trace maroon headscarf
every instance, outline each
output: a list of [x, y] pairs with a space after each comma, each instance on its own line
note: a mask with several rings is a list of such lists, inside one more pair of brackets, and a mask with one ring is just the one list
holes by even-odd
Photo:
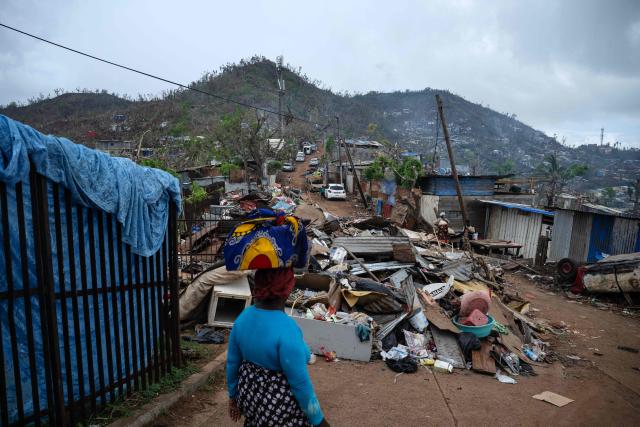
[[278, 268], [276, 269], [262, 269], [256, 270], [253, 292], [253, 297], [260, 300], [279, 298], [287, 298], [293, 289], [295, 284], [295, 278], [292, 268]]

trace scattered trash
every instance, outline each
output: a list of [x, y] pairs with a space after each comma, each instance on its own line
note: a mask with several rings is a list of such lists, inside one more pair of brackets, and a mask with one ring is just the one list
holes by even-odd
[[545, 391], [541, 393], [533, 396], [531, 396], [535, 399], [547, 402], [552, 404], [558, 407], [562, 407], [574, 401], [574, 400], [549, 391]]
[[387, 359], [386, 363], [389, 368], [395, 372], [402, 373], [414, 373], [418, 370], [418, 365], [414, 358], [407, 356], [403, 358], [398, 360], [392, 359]]
[[630, 352], [633, 353], [639, 353], [639, 350], [635, 348], [626, 346], [617, 346], [617, 349], [624, 351]]
[[449, 276], [449, 280], [445, 283], [434, 283], [427, 285], [422, 288], [423, 291], [429, 294], [436, 300], [440, 299], [446, 295], [450, 290], [453, 285], [454, 281], [454, 276]]
[[517, 384], [517, 381], [514, 379], [505, 374], [503, 374], [499, 369], [496, 371], [495, 378], [500, 382], [506, 384]]
[[192, 336], [187, 335], [183, 335], [182, 339], [186, 341], [191, 341], [204, 344], [221, 344], [225, 342], [225, 337], [221, 331], [216, 331], [213, 327], [207, 326], [196, 329], [196, 335]]
[[323, 346], [321, 349], [325, 359], [325, 361], [330, 362], [334, 362], [339, 361], [338, 359], [335, 351], [326, 351]]
[[452, 364], [441, 360], [436, 360], [433, 366], [434, 371], [444, 373], [453, 373], [454, 368]]

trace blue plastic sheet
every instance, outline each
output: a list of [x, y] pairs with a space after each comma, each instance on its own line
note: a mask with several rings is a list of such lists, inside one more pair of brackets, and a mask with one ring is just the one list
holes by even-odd
[[178, 210], [180, 206], [180, 188], [178, 180], [166, 172], [137, 165], [129, 159], [114, 157], [72, 142], [68, 139], [43, 134], [25, 125], [0, 114], [0, 154], [2, 161], [0, 168], [0, 180], [10, 184], [28, 180], [30, 166], [29, 156], [39, 173], [71, 190], [74, 201], [88, 207], [95, 207], [115, 215], [123, 227], [123, 240], [131, 246], [133, 252], [147, 257], [158, 250], [165, 234], [170, 203]]
[[[0, 180], [6, 183], [9, 229], [0, 226], [0, 243], [9, 234], [11, 253], [5, 253], [4, 247], [0, 247], [0, 292], [8, 292], [8, 260], [14, 291], [38, 288], [35, 264], [35, 251], [29, 178], [30, 158], [38, 173], [48, 178], [48, 197], [54, 292], [71, 291], [74, 280], [76, 289], [82, 289], [82, 275], [87, 290], [118, 287], [128, 283], [129, 274], [142, 280], [142, 257], [126, 259], [126, 250], [129, 246], [132, 253], [147, 256], [156, 253], [165, 241], [169, 209], [178, 209], [180, 205], [179, 181], [165, 172], [138, 166], [126, 159], [115, 158], [73, 143], [67, 139], [44, 135], [27, 126], [0, 115]], [[119, 348], [121, 366], [128, 362], [131, 370], [139, 370], [149, 363], [148, 349], [158, 346], [159, 331], [151, 323], [151, 314], [160, 315], [157, 301], [163, 297], [161, 289], [140, 291], [133, 299], [126, 292], [124, 297], [116, 290], [115, 305], [110, 292], [107, 299], [92, 296], [57, 298], [56, 303], [56, 324], [47, 326], [57, 328], [60, 357], [63, 379], [70, 371], [72, 378], [71, 391], [64, 383], [63, 390], [65, 402], [91, 392], [91, 382], [96, 390], [119, 380], [114, 362], [113, 377], [99, 378], [100, 363], [104, 372], [108, 372], [108, 357], [114, 361]], [[24, 416], [32, 415], [37, 405], [41, 411], [47, 408], [44, 339], [39, 295], [35, 293], [30, 296], [0, 300], [0, 338], [2, 342], [6, 389], [0, 392], [5, 393], [9, 406], [10, 424], [18, 420], [18, 396], [23, 400]], [[53, 208], [55, 200], [51, 182], [58, 183], [70, 192], [75, 207], [71, 210], [72, 240], [67, 240], [67, 214], [62, 192], [58, 195], [62, 239], [56, 245]], [[119, 270], [113, 279], [108, 270], [103, 281], [101, 272], [110, 264], [108, 242], [113, 242], [116, 265], [123, 265], [123, 284]], [[94, 278], [89, 266], [90, 246], [89, 210], [94, 215], [91, 222], [97, 270]], [[108, 220], [105, 213], [111, 213], [122, 226], [123, 243], [115, 241], [116, 223]], [[81, 348], [76, 348], [73, 313], [74, 304], [77, 308]], [[18, 208], [25, 214], [25, 239], [21, 242], [17, 217]], [[155, 270], [147, 272], [150, 283], [165, 280], [166, 269], [162, 268], [158, 278]], [[135, 360], [131, 350], [140, 331], [144, 331], [144, 338]], [[23, 204], [18, 206], [15, 185], [20, 181], [23, 189]], [[29, 353], [34, 353], [36, 378], [31, 378]], [[104, 224], [103, 235], [99, 235], [98, 216]], [[84, 273], [80, 267], [80, 258], [87, 260]], [[139, 306], [143, 314], [148, 308], [149, 316], [137, 316]], [[67, 328], [63, 321], [63, 305], [67, 313]], [[78, 212], [83, 216], [83, 228], [79, 227]], [[15, 350], [19, 354], [15, 363], [11, 356]], [[32, 388], [32, 379], [36, 385], [37, 399]], [[68, 361], [64, 356], [66, 348], [70, 348]], [[20, 256], [22, 243], [27, 257]], [[62, 272], [57, 267], [59, 258], [62, 262]], [[126, 341], [129, 351], [126, 355], [123, 350]], [[28, 274], [23, 281], [23, 266]], [[80, 248], [80, 241], [84, 242], [84, 253]], [[34, 347], [29, 349], [29, 335]], [[11, 340], [13, 326], [16, 339]]]

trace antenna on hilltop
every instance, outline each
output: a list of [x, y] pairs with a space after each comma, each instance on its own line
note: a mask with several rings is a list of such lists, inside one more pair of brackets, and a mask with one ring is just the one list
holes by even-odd
[[281, 138], [284, 138], [284, 118], [282, 114], [282, 109], [283, 99], [285, 92], [285, 81], [283, 75], [283, 56], [279, 55], [276, 59], [276, 69], [278, 89], [278, 110], [280, 125]]

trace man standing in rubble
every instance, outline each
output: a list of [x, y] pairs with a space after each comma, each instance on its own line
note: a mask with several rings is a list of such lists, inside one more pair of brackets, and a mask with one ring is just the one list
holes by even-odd
[[444, 243], [448, 243], [449, 239], [449, 221], [446, 217], [446, 214], [443, 212], [441, 212], [438, 219], [436, 223], [437, 231], [437, 237], [439, 241]]

